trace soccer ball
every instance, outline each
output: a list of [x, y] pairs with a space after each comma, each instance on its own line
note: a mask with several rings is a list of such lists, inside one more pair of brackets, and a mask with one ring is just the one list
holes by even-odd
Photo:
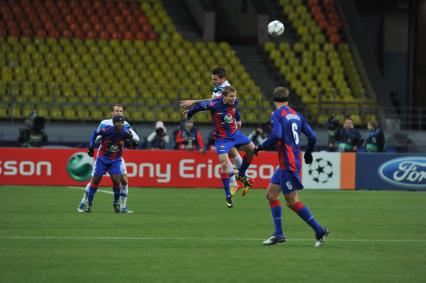
[[274, 20], [269, 23], [267, 27], [267, 30], [270, 35], [274, 37], [278, 37], [278, 36], [282, 35], [285, 29], [284, 24], [281, 22], [277, 20]]

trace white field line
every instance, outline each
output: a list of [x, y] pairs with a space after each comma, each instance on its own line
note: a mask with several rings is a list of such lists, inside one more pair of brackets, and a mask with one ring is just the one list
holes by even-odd
[[[98, 189], [97, 192], [99, 192], [108, 194], [113, 195], [113, 192], [102, 189]], [[73, 186], [69, 186], [66, 188], [80, 190], [85, 190], [85, 187], [77, 187]]]
[[[188, 241], [188, 240], [195, 241], [262, 241], [265, 239], [251, 238], [212, 238], [190, 237], [92, 237], [70, 236], [0, 236], [0, 239], [35, 240], [99, 240], [120, 241], [124, 240], [143, 241], [161, 241], [165, 240]], [[381, 243], [379, 242], [388, 243], [426, 243], [426, 239], [359, 239], [327, 239], [327, 241], [336, 242], [374, 242]], [[287, 239], [287, 241], [292, 242], [307, 242], [315, 241], [312, 239]]]

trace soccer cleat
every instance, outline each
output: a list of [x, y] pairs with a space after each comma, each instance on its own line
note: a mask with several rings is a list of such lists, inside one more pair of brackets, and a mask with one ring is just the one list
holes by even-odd
[[118, 203], [114, 203], [116, 204], [113, 204], [114, 212], [116, 213], [120, 213], [120, 205]]
[[81, 204], [80, 202], [79, 208], [78, 206], [77, 210], [79, 213], [83, 213], [85, 212], [86, 204], [87, 203], [82, 202]]
[[237, 174], [236, 177], [236, 179], [240, 181], [243, 185], [242, 193], [241, 191], [242, 196], [245, 196], [249, 191], [254, 182], [254, 180], [248, 177], [242, 176], [241, 176]]
[[236, 181], [235, 184], [232, 184], [230, 189], [231, 193], [231, 195], [233, 198], [238, 190], [239, 190], [240, 186]]
[[92, 205], [88, 204], [86, 207], [85, 212], [87, 213], [91, 213], [92, 211]]
[[226, 199], [226, 206], [229, 208], [233, 208], [234, 206], [232, 198], [232, 196], [228, 197]]
[[276, 236], [274, 233], [271, 237], [264, 241], [263, 240], [263, 245], [274, 245], [278, 243], [282, 243], [286, 241], [286, 240], [285, 236]]
[[129, 214], [134, 213], [133, 211], [128, 209], [127, 207], [124, 207], [120, 209], [120, 213], [125, 213]]
[[317, 248], [321, 246], [325, 243], [326, 239], [326, 238], [329, 234], [329, 230], [328, 229], [324, 227], [323, 230], [325, 231], [321, 234], [319, 234], [315, 235], [316, 241], [315, 240], [315, 245], [313, 245]]

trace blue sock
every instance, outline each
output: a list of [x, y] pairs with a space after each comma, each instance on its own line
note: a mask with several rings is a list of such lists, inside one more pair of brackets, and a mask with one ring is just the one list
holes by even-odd
[[227, 198], [231, 197], [230, 186], [230, 174], [226, 173], [220, 173], [226, 197]]
[[90, 206], [93, 204], [94, 195], [95, 195], [97, 189], [96, 189], [91, 186], [89, 187], [88, 198], [88, 202]]
[[270, 205], [271, 210], [272, 214], [272, 218], [274, 223], [275, 229], [274, 235], [279, 236], [284, 236], [284, 234], [282, 228], [282, 207], [280, 202], [281, 201], [277, 199], [269, 203]]
[[241, 167], [239, 169], [238, 174], [241, 176], [246, 176], [246, 172], [249, 166], [250, 166], [251, 160], [252, 159], [248, 160], [245, 155], [244, 157], [241, 165]]
[[297, 202], [290, 206], [290, 208], [294, 211], [314, 230], [316, 234], [321, 234], [325, 231], [323, 229], [315, 219], [314, 217], [306, 206], [301, 202]]
[[119, 200], [120, 196], [120, 186], [116, 187], [113, 186], [114, 199], [113, 204], [117, 204]]

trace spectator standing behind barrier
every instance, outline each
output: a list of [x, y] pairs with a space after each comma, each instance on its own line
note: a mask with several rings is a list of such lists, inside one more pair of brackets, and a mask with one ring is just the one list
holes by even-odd
[[373, 121], [369, 121], [367, 124], [368, 132], [367, 138], [365, 142], [365, 147], [367, 152], [383, 152], [384, 150], [385, 139], [383, 131], [378, 125], [377, 122]]
[[175, 140], [176, 145], [177, 149], [182, 150], [186, 150], [190, 151], [197, 150], [204, 151], [204, 145], [203, 141], [202, 136], [198, 129], [195, 128], [194, 125], [193, 121], [189, 120], [185, 122], [184, 127], [177, 132]]
[[206, 148], [206, 150], [216, 150], [215, 142], [216, 140], [215, 136], [215, 132], [213, 131], [211, 131], [208, 138]]
[[340, 127], [340, 123], [336, 117], [336, 115], [334, 112], [328, 119], [325, 125], [326, 129], [327, 127], [328, 135], [328, 151], [334, 152], [335, 150], [336, 152], [336, 140], [335, 136], [336, 132], [339, 128]]
[[162, 121], [157, 121], [155, 127], [155, 131], [150, 134], [147, 138], [147, 148], [150, 149], [164, 149], [167, 143], [168, 145], [169, 141], [169, 137], [167, 133], [167, 129]]
[[19, 129], [19, 133], [18, 140], [21, 144], [22, 147], [41, 147], [44, 142], [45, 144], [48, 140], [48, 135], [44, 132], [45, 122], [45, 118], [38, 116], [35, 110], [30, 113], [30, 114], [25, 121], [25, 127]]
[[355, 152], [359, 149], [358, 148], [362, 143], [362, 139], [360, 134], [357, 129], [354, 128], [353, 122], [350, 118], [346, 118], [343, 127], [337, 130], [335, 137], [337, 144], [337, 150], [340, 152]]
[[263, 129], [260, 127], [258, 127], [248, 135], [248, 138], [253, 142], [255, 146], [257, 146], [261, 144], [266, 140], [266, 136], [264, 133]]

